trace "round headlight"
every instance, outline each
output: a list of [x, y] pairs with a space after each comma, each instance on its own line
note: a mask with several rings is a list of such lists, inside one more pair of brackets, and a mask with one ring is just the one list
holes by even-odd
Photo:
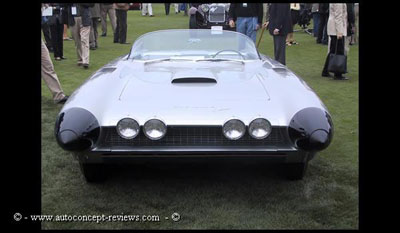
[[167, 128], [165, 124], [161, 121], [157, 119], [151, 119], [144, 124], [144, 132], [147, 137], [152, 140], [156, 140], [160, 139], [166, 134]]
[[267, 120], [262, 118], [258, 118], [254, 120], [249, 124], [249, 133], [253, 138], [258, 139], [263, 139], [267, 137], [268, 137], [271, 132], [272, 128], [270, 122]]
[[116, 128], [119, 135], [123, 138], [128, 139], [132, 139], [136, 137], [138, 135], [139, 131], [140, 128], [138, 123], [133, 119], [129, 118], [124, 118], [119, 121]]
[[239, 120], [235, 119], [232, 119], [225, 123], [223, 127], [223, 133], [225, 137], [231, 140], [235, 140], [239, 139], [245, 134], [246, 128], [243, 122]]
[[209, 6], [207, 4], [203, 4], [202, 3], [201, 8], [203, 12], [208, 12], [209, 10]]

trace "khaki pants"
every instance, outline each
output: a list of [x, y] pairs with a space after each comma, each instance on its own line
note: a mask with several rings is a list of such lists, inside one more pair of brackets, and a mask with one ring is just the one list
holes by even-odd
[[90, 30], [90, 26], [83, 27], [81, 19], [81, 17], [74, 17], [75, 23], [75, 25], [71, 27], [71, 33], [74, 40], [77, 53], [78, 60], [78, 64], [89, 64], [89, 42]]
[[55, 102], [64, 98], [65, 96], [62, 89], [57, 76], [54, 70], [54, 67], [50, 57], [49, 52], [45, 44], [42, 39], [41, 44], [41, 75], [44, 81], [52, 93], [54, 102]]
[[107, 13], [110, 19], [113, 32], [114, 33], [115, 33], [116, 23], [116, 17], [115, 10], [113, 7], [113, 5], [107, 5], [101, 4], [101, 17], [102, 33], [107, 33]]

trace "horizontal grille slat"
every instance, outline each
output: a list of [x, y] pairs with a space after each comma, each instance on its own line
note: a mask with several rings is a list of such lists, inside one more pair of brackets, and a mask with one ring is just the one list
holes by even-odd
[[222, 127], [208, 126], [198, 127], [200, 126], [168, 126], [166, 135], [161, 140], [151, 140], [146, 137], [143, 132], [143, 129], [141, 128], [139, 135], [134, 138], [129, 140], [121, 138], [114, 127], [103, 127], [99, 144], [102, 147], [169, 147], [250, 147], [264, 147], [286, 145], [287, 141], [285, 135], [285, 127], [274, 127], [270, 135], [266, 139], [258, 140], [251, 137], [248, 132], [241, 138], [237, 140], [229, 140], [222, 134]]

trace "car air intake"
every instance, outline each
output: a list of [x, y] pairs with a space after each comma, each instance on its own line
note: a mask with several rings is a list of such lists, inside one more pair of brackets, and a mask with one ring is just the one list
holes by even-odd
[[216, 79], [207, 77], [186, 77], [184, 78], [176, 78], [172, 80], [172, 83], [217, 83]]

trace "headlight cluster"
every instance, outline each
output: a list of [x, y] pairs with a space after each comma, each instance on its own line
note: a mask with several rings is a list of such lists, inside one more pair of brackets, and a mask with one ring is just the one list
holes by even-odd
[[[167, 128], [164, 122], [160, 120], [156, 119], [151, 119], [146, 122], [143, 127], [143, 131], [146, 137], [152, 140], [157, 140], [163, 138], [167, 132]], [[118, 123], [116, 128], [118, 133], [122, 138], [127, 139], [132, 139], [136, 137], [139, 133], [140, 127], [137, 121], [133, 119], [129, 118], [122, 118]], [[248, 129], [250, 136], [256, 139], [263, 139], [269, 136], [272, 129], [271, 125], [269, 121], [263, 118], [257, 118], [250, 123]], [[238, 140], [244, 135], [246, 131], [246, 127], [244, 123], [240, 120], [236, 119], [231, 119], [224, 124], [222, 130], [225, 137], [231, 140]]]
[[[123, 138], [128, 139], [133, 139], [139, 134], [140, 128], [139, 124], [133, 119], [129, 118], [125, 118], [121, 120], [118, 123], [116, 128], [119, 135]], [[145, 123], [143, 128], [144, 132], [144, 133], [149, 139], [156, 140], [160, 139], [166, 134], [167, 128], [165, 124], [161, 121], [157, 119], [151, 119]]]
[[[255, 138], [256, 139], [263, 139], [267, 137], [268, 137], [271, 132], [272, 128], [270, 122], [267, 120], [262, 118], [258, 118], [254, 120], [249, 124], [249, 126], [248, 131], [251, 137]], [[245, 134], [246, 128], [245, 124], [241, 121], [237, 119], [232, 119], [225, 123], [223, 127], [223, 133], [225, 137], [231, 140], [237, 140], [239, 139]]]

